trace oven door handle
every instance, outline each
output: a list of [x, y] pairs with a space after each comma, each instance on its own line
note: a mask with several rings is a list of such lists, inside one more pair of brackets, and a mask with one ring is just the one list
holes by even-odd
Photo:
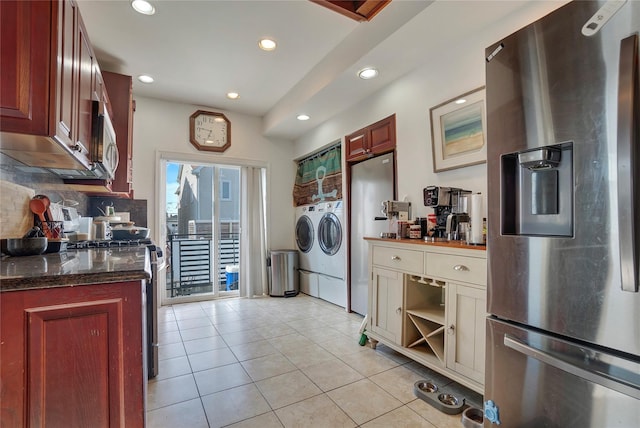
[[[600, 374], [576, 365], [574, 363], [565, 361], [539, 349], [537, 349], [505, 333], [504, 340], [505, 346], [529, 357], [533, 358], [543, 363], [573, 375], [637, 399], [640, 399], [640, 385], [635, 386], [631, 383], [619, 378], [615, 378], [610, 375]], [[568, 346], [573, 346], [563, 341], [563, 345]]]

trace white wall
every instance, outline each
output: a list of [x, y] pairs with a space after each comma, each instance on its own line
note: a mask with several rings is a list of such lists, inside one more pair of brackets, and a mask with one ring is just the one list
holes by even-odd
[[[292, 191], [295, 175], [295, 165], [292, 161], [293, 144], [289, 141], [268, 139], [262, 136], [262, 119], [208, 107], [174, 103], [137, 96], [134, 122], [133, 185], [136, 199], [146, 199], [148, 203], [148, 221], [155, 239], [158, 224], [156, 191], [160, 173], [156, 164], [156, 155], [158, 151], [192, 155], [204, 162], [221, 162], [236, 161], [254, 164], [259, 163], [267, 166], [269, 200], [267, 204], [270, 238], [269, 248], [295, 248]], [[231, 147], [221, 154], [198, 151], [189, 141], [189, 116], [199, 109], [220, 111], [228, 117], [231, 123], [232, 139]]]
[[[457, 45], [447, 45], [444, 39], [434, 51], [423, 53], [428, 60], [424, 66], [406, 75], [354, 107], [342, 112], [335, 118], [319, 126], [296, 141], [295, 156], [300, 157], [350, 133], [392, 114], [396, 114], [398, 199], [402, 200], [405, 196], [412, 202], [413, 216], [425, 216], [431, 209], [423, 206], [422, 189], [429, 185], [438, 185], [458, 187], [486, 194], [486, 164], [478, 165], [437, 173], [433, 171], [429, 109], [445, 101], [484, 85], [485, 79], [485, 48], [493, 43], [561, 6], [564, 2], [535, 2], [525, 3], [521, 9], [504, 19], [495, 22], [483, 30], [470, 35]], [[461, 7], [455, 2], [439, 2], [426, 9], [423, 13], [438, 13], [449, 7]]]
[[[428, 185], [442, 185], [459, 187], [486, 194], [486, 165], [479, 165], [433, 174], [429, 114], [430, 108], [458, 95], [484, 85], [484, 48], [564, 4], [565, 0], [551, 2], [535, 1], [524, 3], [523, 7], [506, 18], [502, 18], [480, 31], [476, 31], [457, 44], [447, 44], [447, 40], [442, 40], [433, 51], [425, 51], [425, 65], [403, 77], [357, 105], [344, 111], [300, 138], [295, 143], [265, 138], [262, 134], [262, 119], [230, 112], [223, 111], [232, 122], [232, 146], [222, 155], [199, 152], [188, 142], [188, 121], [191, 114], [198, 109], [206, 107], [173, 103], [136, 96], [137, 105], [134, 122], [134, 139], [133, 180], [136, 199], [148, 199], [149, 227], [156, 232], [156, 182], [159, 172], [155, 163], [157, 150], [197, 155], [201, 159], [211, 161], [230, 158], [254, 162], [267, 162], [269, 185], [268, 211], [270, 234], [270, 248], [295, 248], [294, 229], [294, 214], [291, 193], [295, 175], [295, 167], [292, 161], [320, 149], [356, 130], [392, 114], [396, 114], [398, 183], [398, 196], [413, 201], [413, 216], [426, 216], [428, 209], [422, 203], [422, 189]], [[459, 7], [460, 2], [437, 2], [422, 13], [438, 13], [438, 8]]]

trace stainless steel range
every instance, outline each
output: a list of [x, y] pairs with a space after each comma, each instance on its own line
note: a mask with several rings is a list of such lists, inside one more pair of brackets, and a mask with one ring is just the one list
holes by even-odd
[[117, 248], [146, 246], [150, 256], [151, 272], [151, 278], [146, 285], [146, 341], [147, 345], [146, 350], [146, 359], [148, 378], [152, 378], [158, 375], [158, 330], [157, 307], [158, 292], [157, 287], [158, 271], [158, 267], [162, 264], [163, 252], [161, 248], [156, 246], [150, 239], [137, 239], [135, 240], [94, 240], [69, 242], [67, 249], [72, 250], [77, 250], [97, 248]]

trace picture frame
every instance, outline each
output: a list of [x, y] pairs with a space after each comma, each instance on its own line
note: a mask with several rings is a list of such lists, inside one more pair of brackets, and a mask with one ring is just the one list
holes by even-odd
[[486, 163], [486, 120], [485, 85], [446, 101], [430, 109], [431, 137], [434, 172], [440, 172], [479, 164]]

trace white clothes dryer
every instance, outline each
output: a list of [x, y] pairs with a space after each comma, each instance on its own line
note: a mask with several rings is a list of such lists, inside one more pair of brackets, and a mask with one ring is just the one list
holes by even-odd
[[343, 226], [344, 218], [343, 200], [328, 202], [318, 204], [318, 210], [320, 214], [320, 219], [317, 226], [317, 239], [321, 258], [318, 272], [330, 276], [341, 279], [345, 278], [346, 263], [345, 254], [346, 243], [344, 240], [344, 230]]

